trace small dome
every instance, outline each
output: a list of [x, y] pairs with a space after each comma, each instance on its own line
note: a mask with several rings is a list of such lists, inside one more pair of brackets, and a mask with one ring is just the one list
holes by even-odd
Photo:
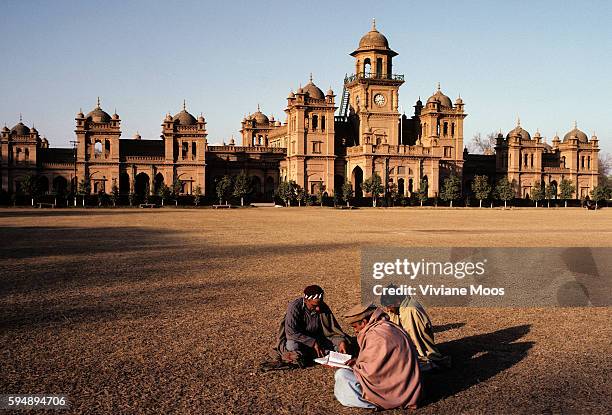
[[168, 113], [165, 118], [164, 120], [167, 121], [173, 121], [173, 118], [170, 113]]
[[192, 115], [185, 109], [182, 110], [182, 111], [176, 114], [173, 118], [175, 123], [177, 123], [180, 125], [195, 125], [197, 122], [196, 118]]
[[327, 91], [326, 96], [333, 96], [334, 94], [332, 89], [331, 88]]
[[84, 118], [84, 115], [81, 109], [76, 115], [75, 119], [76, 118], [80, 119]]
[[531, 137], [529, 133], [525, 130], [518, 124], [513, 130], [508, 133], [507, 138], [511, 136], [516, 136], [516, 135], [520, 136], [521, 140], [531, 140]]
[[11, 134], [18, 135], [29, 135], [30, 133], [30, 129], [21, 122], [18, 123], [18, 124], [14, 126], [11, 130]]
[[205, 121], [205, 120], [202, 114], [201, 113], [197, 120], [199, 124], [200, 123], [204, 123]]
[[588, 142], [588, 138], [586, 134], [577, 128], [577, 123], [575, 123], [573, 129], [564, 135], [563, 141], [565, 142], [571, 138], [576, 137], [577, 137], [579, 142], [584, 143]]
[[534, 138], [541, 138], [541, 134], [540, 134], [539, 130], [537, 130], [534, 136]]
[[449, 108], [452, 108], [452, 102], [450, 98], [441, 92], [439, 84], [438, 83], [438, 88], [436, 92], [427, 100], [427, 103], [435, 102], [439, 102], [441, 106]]
[[324, 95], [321, 89], [319, 89], [312, 81], [308, 81], [310, 82], [303, 88], [303, 92], [308, 94], [310, 98], [317, 99], [324, 99]]
[[4, 132], [10, 132], [10, 131], [6, 125], [2, 128], [3, 133]]
[[105, 123], [110, 121], [111, 119], [110, 115], [104, 111], [98, 106], [93, 110], [87, 114], [86, 118], [90, 121], [98, 123]]
[[119, 116], [116, 112], [112, 115], [112, 119], [115, 120], [119, 120]]
[[37, 129], [34, 127], [33, 126], [30, 130], [30, 133], [38, 133]]
[[304, 89], [301, 87], [299, 87], [297, 91], [298, 94], [302, 94], [304, 93]]
[[422, 106], [422, 102], [420, 98], [419, 96], [419, 98], [416, 102], [416, 106]]
[[257, 124], [268, 124], [269, 122], [269, 118], [264, 114], [260, 111], [259, 110], [252, 115], [252, 116], [254, 120], [255, 120]]
[[288, 94], [288, 99], [292, 99], [295, 98], [295, 95], [293, 91], [290, 91], [289, 96]]
[[235, 145], [235, 141], [233, 137], [232, 137], [229, 143], [230, 146], [234, 146]]
[[456, 99], [455, 104], [458, 105], [462, 105], [463, 103], [463, 101], [461, 97], [460, 96]]
[[137, 132], [136, 132], [133, 138], [135, 140], [141, 140], [141, 135]]

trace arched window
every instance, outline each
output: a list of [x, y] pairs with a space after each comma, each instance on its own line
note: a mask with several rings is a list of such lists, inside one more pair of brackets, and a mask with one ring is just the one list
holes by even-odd
[[188, 142], [183, 142], [182, 145], [182, 159], [187, 159], [188, 149]]
[[318, 117], [317, 115], [313, 115], [312, 118], [312, 130], [315, 131], [318, 127]]
[[371, 62], [369, 58], [366, 58], [364, 61], [364, 77], [369, 77], [369, 75], [371, 71]]
[[565, 156], [563, 156], [561, 157], [562, 167], [565, 168], [566, 166], [566, 160]]
[[408, 182], [408, 191], [410, 195], [413, 191], [413, 180], [411, 177]]
[[587, 158], [587, 167], [590, 171], [591, 165], [591, 158], [589, 155]]
[[526, 154], [524, 154], [523, 159], [524, 163], [523, 163], [525, 167], [528, 165], [528, 155]]
[[530, 166], [533, 167], [534, 165], [534, 156], [532, 153], [530, 156]]
[[27, 163], [29, 160], [29, 150], [27, 147], [24, 151], [24, 159]]
[[404, 194], [404, 180], [405, 179], [401, 178], [399, 179], [398, 180], [398, 193], [403, 196]]
[[382, 75], [382, 69], [383, 65], [382, 58], [377, 58], [376, 63], [376, 77], [381, 77]]
[[105, 140], [105, 158], [108, 158], [111, 152], [111, 144], [109, 140]]
[[436, 125], [436, 135], [439, 136], [440, 134], [440, 124], [439, 120], [437, 120]]
[[448, 123], [446, 122], [444, 122], [443, 127], [443, 135], [446, 136], [448, 135]]
[[96, 140], [94, 146], [94, 157], [97, 158], [101, 156], [102, 152], [102, 143], [98, 140]]
[[326, 125], [326, 118], [327, 117], [323, 116], [321, 118], [321, 130], [324, 131], [325, 131]]
[[[583, 156], [581, 156], [581, 169], [584, 169], [585, 165], [585, 157]], [[26, 154], [26, 161], [27, 159], [27, 152]]]
[[452, 123], [451, 126], [451, 136], [454, 137], [455, 133], [455, 123]]
[[192, 152], [192, 160], [195, 160], [197, 155], [197, 149], [196, 142], [192, 142], [192, 148], [191, 146]]

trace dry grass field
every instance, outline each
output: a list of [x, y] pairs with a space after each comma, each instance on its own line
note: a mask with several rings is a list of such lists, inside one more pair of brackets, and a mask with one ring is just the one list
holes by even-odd
[[[0, 343], [2, 358], [0, 393], [65, 393], [71, 397], [73, 413], [194, 413], [205, 414], [224, 413], [349, 414], [362, 412], [341, 407], [333, 397], [333, 370], [321, 366], [298, 371], [259, 373], [258, 364], [266, 356], [285, 307], [307, 284], [318, 283], [326, 289], [327, 301], [338, 316], [359, 300], [359, 248], [367, 245], [426, 246], [612, 246], [612, 208], [595, 212], [576, 209], [457, 210], [439, 209], [365, 209], [350, 211], [314, 208], [258, 209], [215, 210], [138, 210], [58, 210], [0, 209]], [[608, 308], [507, 309], [430, 308], [441, 350], [453, 357], [454, 369], [426, 377], [427, 398], [419, 413], [543, 414], [604, 413], [612, 412], [612, 310]]]

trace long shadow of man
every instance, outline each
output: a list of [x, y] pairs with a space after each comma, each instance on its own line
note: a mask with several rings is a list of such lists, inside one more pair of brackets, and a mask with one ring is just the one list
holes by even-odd
[[453, 368], [449, 371], [434, 373], [426, 373], [423, 378], [426, 394], [423, 405], [427, 405], [454, 395], [476, 384], [484, 381], [513, 366], [525, 357], [529, 349], [533, 346], [534, 342], [515, 342], [529, 332], [531, 325], [521, 325], [500, 330], [494, 332], [467, 337], [439, 344], [440, 352], [452, 356]]

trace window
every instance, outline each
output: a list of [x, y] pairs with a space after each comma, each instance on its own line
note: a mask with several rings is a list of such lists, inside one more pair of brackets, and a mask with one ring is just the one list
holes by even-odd
[[534, 165], [534, 156], [535, 155], [531, 154], [530, 159], [530, 166], [533, 167]]
[[528, 155], [526, 154], [524, 154], [523, 160], [524, 158], [524, 163], [523, 163], [525, 167], [528, 165]]
[[182, 145], [182, 159], [187, 159], [188, 148], [188, 144], [187, 142], [183, 142]]
[[27, 163], [29, 160], [29, 149], [26, 148], [24, 151], [24, 159]]
[[585, 165], [585, 157], [583, 156], [581, 156], [581, 169], [584, 169]]
[[196, 160], [197, 150], [196, 142], [192, 142], [192, 160]]
[[318, 117], [317, 115], [313, 115], [312, 118], [312, 130], [315, 131], [318, 127]]
[[404, 175], [405, 173], [405, 167], [403, 166], [398, 166], [397, 171], [398, 175]]
[[111, 152], [111, 145], [109, 140], [105, 140], [105, 158], [108, 158]]
[[312, 143], [313, 147], [313, 153], [321, 153], [321, 142], [314, 142]]
[[102, 152], [102, 144], [100, 141], [96, 140], [94, 146], [94, 157], [97, 158], [101, 156]]
[[591, 158], [589, 155], [587, 158], [587, 167], [590, 171], [591, 165]]
[[444, 147], [444, 157], [451, 157], [452, 153], [452, 148], [450, 147]]
[[443, 135], [446, 136], [448, 135], [448, 123], [446, 122], [444, 122], [443, 127]]
[[451, 136], [454, 137], [455, 133], [455, 123], [452, 123], [451, 126]]
[[321, 130], [324, 131], [325, 131], [326, 125], [326, 118], [327, 117], [323, 116], [321, 118]]

